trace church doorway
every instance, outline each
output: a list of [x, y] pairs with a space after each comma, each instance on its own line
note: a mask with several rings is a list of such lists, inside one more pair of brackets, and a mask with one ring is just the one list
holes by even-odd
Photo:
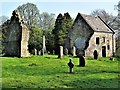
[[106, 57], [106, 46], [102, 46], [102, 57]]

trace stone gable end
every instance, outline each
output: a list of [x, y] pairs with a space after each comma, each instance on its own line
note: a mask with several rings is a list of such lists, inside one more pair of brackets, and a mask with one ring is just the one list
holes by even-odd
[[25, 24], [24, 23], [22, 19], [17, 11], [13, 11], [12, 17], [11, 18], [9, 22], [9, 24], [7, 24], [7, 28], [6, 28], [8, 32], [7, 32], [6, 36], [7, 34], [6, 39], [5, 54], [5, 56], [11, 56], [24, 57], [28, 57], [30, 55], [28, 51], [28, 46], [29, 34], [29, 30]]

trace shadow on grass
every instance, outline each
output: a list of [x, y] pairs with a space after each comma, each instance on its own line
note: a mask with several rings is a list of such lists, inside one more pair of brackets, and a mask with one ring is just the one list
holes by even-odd
[[[59, 74], [63, 71], [56, 69], [58, 68], [54, 67], [50, 69], [47, 69], [50, 67], [43, 67], [45, 68], [40, 67], [40, 65], [32, 63], [33, 64], [29, 64], [25, 66], [11, 66], [11, 67], [7, 69], [11, 74], [11, 76], [12, 74], [14, 78], [15, 75], [20, 75], [18, 76], [22, 75], [35, 76], [48, 75], [52, 75]], [[9, 73], [8, 75], [7, 74], [2, 76], [6, 77], [9, 77]]]
[[77, 67], [83, 67], [83, 68], [88, 66], [85, 66], [75, 65]]
[[[84, 73], [89, 74], [93, 74], [104, 73], [108, 73], [119, 74], [120, 72], [120, 71], [115, 71], [111, 70], [107, 71], [109, 70], [94, 70], [90, 71], [92, 70], [82, 69], [84, 70], [77, 70], [76, 72], [79, 72], [76, 74], [86, 74]], [[75, 72], [75, 71], [74, 71], [74, 72]]]
[[52, 60], [53, 58], [53, 60], [58, 59], [60, 59], [58, 57], [54, 57], [46, 56], [45, 58]]
[[[94, 89], [97, 88], [118, 88], [119, 84], [118, 86], [119, 82], [118, 84], [118, 79], [117, 78], [107, 79], [100, 79], [96, 78], [98, 79], [94, 78], [96, 79], [86, 79], [82, 80], [84, 79], [80, 80], [77, 80], [71, 81], [67, 83], [62, 84], [67, 87], [77, 88], [81, 89], [79, 88], [94, 88]], [[98, 90], [99, 89], [97, 89], [97, 90]], [[93, 90], [93, 89], [92, 89], [92, 90]]]
[[73, 73], [67, 72], [62, 72], [65, 74], [76, 74], [76, 72], [71, 72]]
[[[33, 64], [29, 64], [25, 66], [12, 66], [9, 68], [8, 69], [12, 74], [17, 75], [15, 74], [21, 75], [19, 74], [23, 75], [36, 76], [44, 75], [48, 75], [63, 74], [70, 74], [67, 70], [65, 73], [65, 69], [61, 70], [63, 69], [58, 69], [56, 65], [56, 67], [52, 67], [50, 70], [49, 67], [43, 66], [45, 65], [42, 66], [38, 64], [32, 63]], [[90, 70], [85, 68], [87, 67], [78, 67], [76, 68], [81, 68], [76, 70], [73, 68], [73, 73], [71, 74], [79, 74], [83, 75], [87, 74], [85, 75], [89, 74], [93, 74], [106, 73], [110, 73], [119, 74], [120, 72], [120, 71], [108, 70], [100, 70], [94, 69]], [[9, 76], [5, 75], [4, 78], [6, 76], [7, 77]], [[67, 67], [66, 69], [68, 69]], [[43, 67], [45, 68], [42, 68]]]

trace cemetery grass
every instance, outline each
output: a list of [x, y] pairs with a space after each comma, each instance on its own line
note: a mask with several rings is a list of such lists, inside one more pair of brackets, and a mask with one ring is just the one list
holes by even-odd
[[[80, 67], [78, 66], [79, 62], [79, 59], [71, 56], [64, 56], [64, 58], [63, 59], [59, 59], [58, 60], [57, 55], [46, 55], [42, 56], [32, 56], [28, 58], [7, 57], [1, 57], [2, 63], [2, 78], [0, 78], [1, 81], [2, 79], [2, 88], [118, 88], [118, 80], [120, 80], [120, 72], [118, 69], [118, 63], [120, 60], [120, 58], [115, 58], [115, 60], [114, 61], [110, 61], [109, 58], [100, 58], [97, 60], [93, 60], [93, 58], [91, 57], [87, 57], [86, 60], [86, 66], [84, 67]], [[75, 65], [72, 74], [69, 73], [69, 69], [67, 65], [68, 61], [69, 63], [69, 58], [72, 58]]]

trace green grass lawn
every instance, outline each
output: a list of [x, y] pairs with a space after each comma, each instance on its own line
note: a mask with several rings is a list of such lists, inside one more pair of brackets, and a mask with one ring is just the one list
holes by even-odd
[[[64, 58], [62, 59], [58, 59], [56, 55], [46, 55], [42, 56], [34, 56], [27, 58], [19, 58], [13, 57], [15, 58], [7, 57], [1, 57], [2, 63], [2, 87], [5, 88], [118, 88], [118, 79], [120, 79], [120, 72], [118, 69], [118, 61], [120, 60], [115, 59], [115, 61], [110, 61], [109, 58], [99, 58], [98, 60], [94, 60], [91, 58], [86, 58], [86, 66], [84, 67], [80, 67], [78, 66], [79, 62], [79, 60], [80, 59], [69, 56], [64, 56]], [[72, 58], [75, 65], [73, 71], [75, 72], [71, 74], [70, 75], [69, 70], [67, 63], [69, 62], [69, 58]], [[1, 77], [0, 79], [1, 81]]]

